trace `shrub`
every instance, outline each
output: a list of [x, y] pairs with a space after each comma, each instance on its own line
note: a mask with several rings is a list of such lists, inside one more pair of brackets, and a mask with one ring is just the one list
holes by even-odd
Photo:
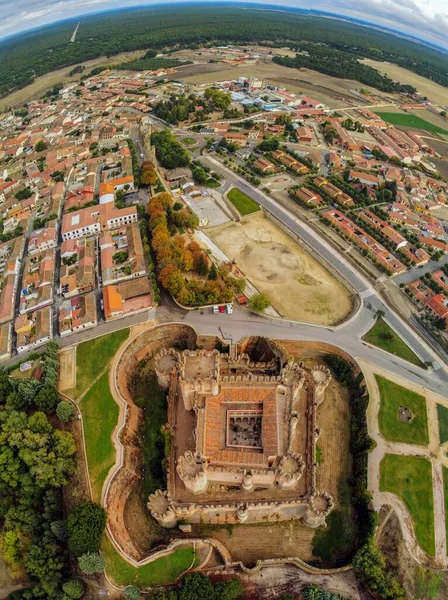
[[78, 563], [79, 567], [84, 574], [90, 575], [103, 572], [105, 568], [105, 562], [103, 558], [99, 554], [95, 553], [90, 553], [82, 555], [78, 559]]
[[64, 422], [68, 422], [73, 416], [75, 410], [73, 404], [67, 401], [63, 400], [57, 405], [56, 410], [56, 414], [60, 421]]
[[82, 581], [78, 579], [72, 579], [63, 584], [62, 588], [65, 594], [71, 599], [75, 600], [79, 600], [84, 595], [85, 591], [85, 587]]
[[249, 307], [253, 310], [257, 312], [262, 312], [271, 305], [269, 299], [265, 295], [261, 293], [257, 293], [252, 296], [249, 301]]
[[125, 588], [125, 599], [128, 600], [138, 600], [141, 598], [141, 594], [139, 589], [137, 587], [130, 585]]

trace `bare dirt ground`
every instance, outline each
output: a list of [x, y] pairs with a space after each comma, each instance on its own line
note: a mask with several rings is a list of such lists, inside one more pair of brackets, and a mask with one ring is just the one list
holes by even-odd
[[59, 354], [60, 365], [59, 378], [59, 390], [65, 390], [74, 388], [76, 385], [76, 345], [63, 350]]
[[[103, 57], [65, 67], [44, 75], [35, 79], [33, 83], [0, 99], [0, 107], [15, 106], [28, 102], [43, 95], [47, 90], [60, 83], [66, 83], [80, 80], [81, 77], [92, 69], [101, 65], [114, 64], [130, 61], [143, 55], [145, 51], [124, 52], [112, 57]], [[86, 66], [83, 73], [78, 73], [71, 77], [67, 74], [78, 65]]]
[[315, 531], [298, 521], [287, 521], [273, 524], [250, 524], [226, 526], [193, 525], [193, 534], [213, 538], [221, 542], [231, 554], [233, 560], [242, 562], [247, 565], [253, 564], [260, 559], [279, 558], [291, 556], [297, 556], [306, 562], [314, 559], [311, 548]]
[[310, 94], [316, 99], [325, 103], [331, 108], [339, 108], [347, 105], [347, 99], [355, 100], [355, 104], [361, 104], [360, 99], [356, 96], [351, 94], [349, 90], [363, 88], [362, 84], [356, 81], [345, 79], [339, 79], [306, 69], [299, 70], [282, 66], [270, 62], [257, 65], [226, 66], [222, 63], [207, 63], [189, 66], [180, 69], [172, 78], [180, 79], [186, 83], [198, 84], [211, 83], [216, 81], [232, 79], [244, 76], [251, 77], [257, 77], [275, 85], [284, 86], [292, 92]]
[[368, 59], [363, 59], [362, 62], [375, 68], [383, 74], [385, 74], [393, 79], [402, 83], [414, 86], [422, 94], [434, 102], [443, 106], [447, 104], [448, 100], [448, 93], [447, 89], [429, 80], [403, 68], [397, 65], [386, 62], [380, 62]]
[[12, 579], [8, 571], [6, 564], [0, 555], [0, 598], [4, 599], [8, 598], [9, 594], [18, 589], [22, 588], [25, 584], [25, 580], [16, 579]]
[[269, 297], [274, 307], [282, 316], [296, 320], [324, 325], [332, 325], [338, 323], [350, 313], [351, 307], [350, 293], [319, 263], [299, 245], [263, 215], [255, 215], [243, 224], [231, 224], [207, 231], [211, 238], [230, 258], [235, 260], [242, 271], [255, 286]]

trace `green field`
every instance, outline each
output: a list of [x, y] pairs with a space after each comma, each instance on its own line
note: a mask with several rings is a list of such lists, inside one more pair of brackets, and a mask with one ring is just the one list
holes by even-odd
[[386, 122], [395, 125], [400, 126], [411, 127], [417, 129], [425, 130], [429, 132], [448, 135], [448, 131], [421, 118], [410, 114], [393, 113], [373, 111]]
[[76, 387], [66, 392], [66, 394], [75, 399], [88, 389], [94, 381], [108, 365], [122, 343], [126, 340], [129, 335], [129, 329], [124, 329], [101, 337], [82, 343], [77, 346], [76, 359]]
[[[412, 444], [427, 445], [429, 441], [426, 405], [426, 401], [424, 397], [410, 390], [377, 375], [376, 380], [379, 388], [381, 399], [380, 409], [378, 418], [380, 431], [383, 437], [387, 440]], [[398, 415], [400, 405], [410, 409], [413, 417], [411, 422], [401, 422]]]
[[440, 444], [443, 444], [448, 441], [448, 409], [443, 406], [438, 404], [437, 407], [438, 418], [439, 436]]
[[197, 145], [197, 143], [195, 139], [190, 137], [186, 137], [181, 139], [182, 143], [187, 146], [193, 146]]
[[142, 589], [152, 586], [159, 585], [168, 585], [174, 583], [181, 574], [191, 567], [195, 558], [193, 548], [182, 548], [175, 551], [170, 555], [156, 560], [148, 564], [138, 568], [134, 567], [120, 557], [109, 540], [104, 538], [101, 546], [102, 554], [106, 563], [106, 572], [116, 584], [121, 586], [134, 585]]
[[111, 440], [111, 434], [118, 421], [119, 408], [113, 398], [109, 389], [109, 370], [107, 370], [90, 389], [83, 398], [80, 404], [83, 420], [88, 466], [94, 501], [100, 502], [103, 484], [106, 477], [115, 460], [115, 449]]
[[228, 193], [227, 196], [230, 201], [235, 207], [238, 211], [243, 216], [254, 213], [260, 210], [259, 205], [251, 198], [236, 188], [232, 188]]
[[393, 354], [415, 365], [423, 368], [425, 366], [422, 362], [406, 344], [389, 326], [382, 318], [378, 318], [373, 326], [362, 339], [366, 342]]
[[444, 466], [442, 467], [443, 471], [444, 495], [445, 517], [445, 524], [447, 540], [448, 538], [448, 469]]
[[435, 553], [434, 518], [434, 509], [432, 479], [432, 467], [430, 461], [422, 457], [386, 454], [380, 464], [380, 491], [391, 492], [401, 499], [406, 506], [412, 518], [416, 537], [420, 547], [432, 557]]

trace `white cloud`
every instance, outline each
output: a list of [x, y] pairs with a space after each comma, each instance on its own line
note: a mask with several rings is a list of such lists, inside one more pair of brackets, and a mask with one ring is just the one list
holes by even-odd
[[[448, 48], [448, 4], [446, 0], [356, 0], [313, 0], [247, 0], [247, 2], [259, 2], [284, 6], [316, 9], [356, 18], [403, 32], [432, 42]], [[1, 7], [0, 38], [34, 27], [81, 15], [99, 11], [155, 3], [147, 0], [96, 0], [0, 0]], [[166, 4], [174, 0], [165, 0]]]

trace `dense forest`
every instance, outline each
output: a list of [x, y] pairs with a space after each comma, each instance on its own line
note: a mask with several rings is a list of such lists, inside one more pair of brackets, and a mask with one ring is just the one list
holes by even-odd
[[405, 85], [395, 82], [388, 77], [381, 74], [376, 69], [364, 64], [359, 61], [357, 56], [351, 53], [339, 50], [324, 44], [303, 44], [299, 47], [301, 52], [297, 54], [295, 58], [275, 56], [273, 61], [281, 65], [289, 67], [312, 69], [334, 77], [352, 79], [386, 92], [392, 92], [415, 93], [417, 89], [409, 85]]
[[277, 43], [283, 46], [288, 44], [294, 47], [304, 42], [324, 42], [330, 47], [343, 53], [395, 63], [448, 87], [448, 57], [430, 48], [389, 34], [350, 23], [297, 13], [290, 13], [243, 9], [232, 6], [189, 6], [171, 8], [155, 7], [100, 14], [83, 19], [75, 43], [69, 43], [76, 21], [68, 21], [6, 40], [0, 44], [0, 96], [31, 83], [36, 77], [59, 68], [102, 56], [112, 56], [120, 52], [151, 48], [159, 50], [211, 43], [242, 42]]

